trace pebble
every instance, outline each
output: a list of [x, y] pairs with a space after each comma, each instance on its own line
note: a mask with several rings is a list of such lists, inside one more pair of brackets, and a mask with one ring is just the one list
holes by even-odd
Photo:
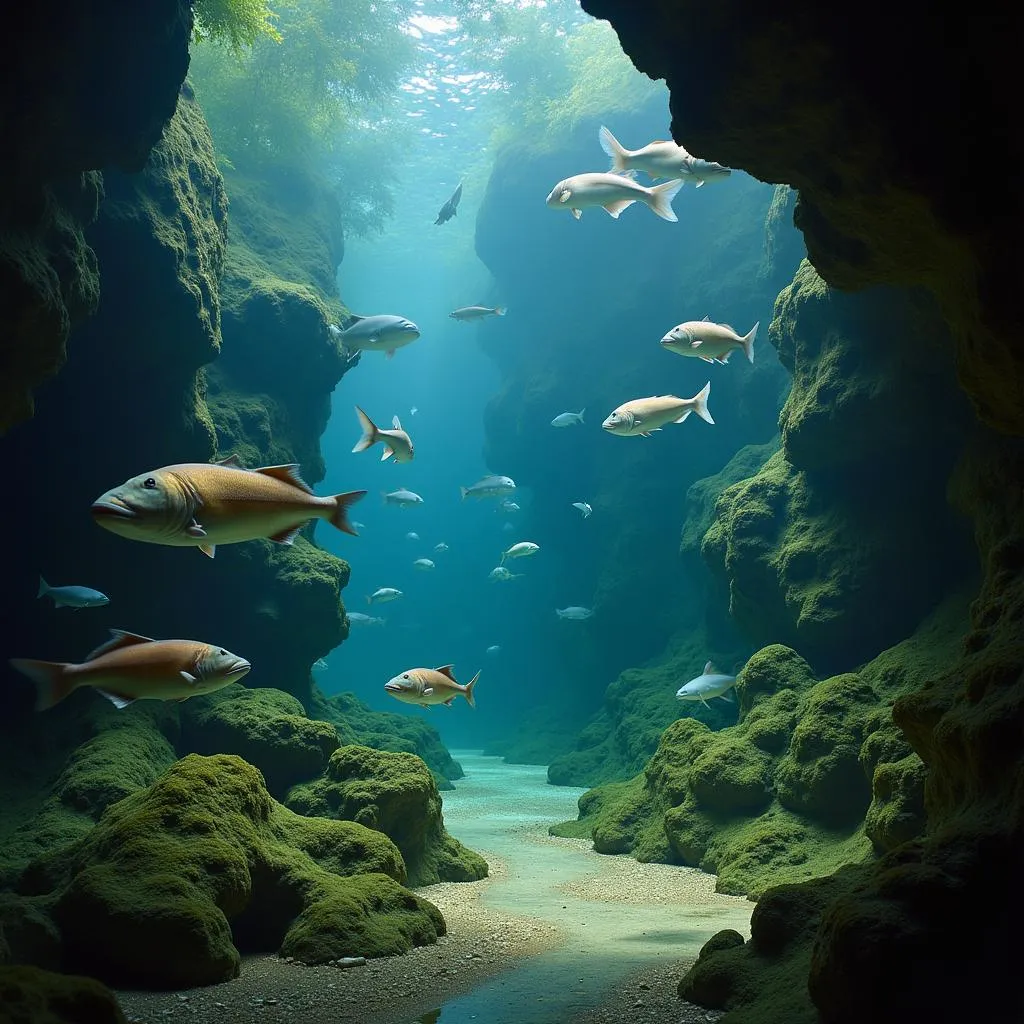
[[347, 957], [339, 958], [335, 963], [338, 968], [347, 968], [366, 965], [367, 962], [365, 957], [360, 956], [356, 957]]

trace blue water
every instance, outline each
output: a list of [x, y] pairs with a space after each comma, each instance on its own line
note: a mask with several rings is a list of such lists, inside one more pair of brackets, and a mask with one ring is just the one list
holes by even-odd
[[[545, 767], [511, 766], [475, 751], [454, 751], [467, 773], [454, 792], [445, 794], [444, 811], [446, 828], [468, 846], [503, 860], [509, 871], [486, 888], [482, 902], [499, 910], [557, 926], [564, 935], [562, 944], [446, 1003], [436, 1019], [442, 1024], [486, 1021], [490, 1024], [552, 1024], [596, 1006], [630, 973], [657, 963], [696, 957], [701, 945], [717, 931], [729, 927], [749, 935], [750, 902], [705, 892], [710, 879], [694, 869], [647, 865], [632, 869], [648, 873], [649, 894], [643, 903], [587, 899], [562, 888], [616, 867], [626, 858], [597, 856], [587, 844], [548, 839], [547, 828], [551, 823], [575, 816], [577, 799], [584, 790], [547, 785]], [[695, 879], [695, 895], [688, 899], [661, 883], [669, 877]]]

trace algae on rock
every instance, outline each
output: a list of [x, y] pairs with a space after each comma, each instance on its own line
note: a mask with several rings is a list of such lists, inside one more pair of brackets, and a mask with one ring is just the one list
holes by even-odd
[[0, 1024], [126, 1024], [126, 1020], [114, 992], [99, 982], [87, 977], [75, 976], [22, 966], [0, 966]]
[[414, 754], [377, 750], [360, 746], [343, 746], [333, 752], [323, 779], [294, 787], [288, 794], [285, 805], [298, 813], [358, 822], [386, 834], [401, 850], [408, 872], [410, 885], [427, 885], [442, 881], [470, 881], [485, 877], [488, 869], [484, 859], [465, 847], [444, 829], [441, 798], [428, 766]]

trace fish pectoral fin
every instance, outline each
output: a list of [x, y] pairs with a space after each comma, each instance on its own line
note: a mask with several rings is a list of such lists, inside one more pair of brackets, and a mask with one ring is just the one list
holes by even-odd
[[690, 347], [694, 349], [700, 347], [703, 343], [702, 339], [695, 339], [690, 342]]
[[232, 454], [221, 460], [216, 460], [213, 464], [221, 466], [225, 466], [233, 468], [244, 468], [237, 454]]
[[186, 529], [187, 535], [193, 537], [206, 537], [206, 532], [194, 518], [192, 522]]
[[424, 696], [429, 696], [434, 693], [434, 689], [431, 687], [427, 687], [422, 691]]
[[603, 208], [614, 218], [618, 218], [621, 212], [634, 203], [636, 199], [622, 199], [605, 204]]
[[186, 683], [191, 686], [195, 686], [198, 682], [197, 677], [182, 669], [179, 674]]
[[704, 179], [700, 179], [697, 183], [695, 187], [698, 188], [702, 187], [704, 183]]
[[442, 702], [445, 707], [451, 708], [454, 703], [454, 697]]
[[296, 464], [288, 464], [275, 466], [263, 467], [254, 470], [255, 473], [269, 477], [298, 488], [308, 494], [313, 494], [312, 488], [303, 480], [300, 474], [300, 466]]
[[125, 696], [121, 695], [97, 688], [96, 692], [106, 698], [118, 709], [123, 709], [134, 702], [135, 698]]
[[111, 639], [90, 652], [84, 661], [91, 661], [100, 656], [120, 648], [139, 644], [156, 642], [153, 639], [118, 629], [110, 629]]
[[715, 361], [713, 358], [705, 356], [700, 356], [701, 360], [714, 365]]
[[215, 557], [216, 546], [214, 544], [206, 543], [198, 546], [199, 550], [205, 555], [211, 559]]
[[685, 421], [690, 414], [692, 410], [687, 409], [676, 419], [673, 421], [675, 424], [679, 424]]
[[299, 534], [304, 524], [299, 524], [298, 526], [290, 527], [283, 530], [269, 537], [270, 540], [276, 543], [284, 545], [292, 545], [295, 539]]
[[394, 358], [395, 350], [391, 349], [386, 352], [385, 358], [388, 360]]
[[393, 449], [389, 447], [385, 447], [380, 460], [381, 462], [385, 461], [393, 455], [394, 455]]
[[582, 211], [578, 208], [573, 208], [571, 212], [575, 220], [580, 220]]

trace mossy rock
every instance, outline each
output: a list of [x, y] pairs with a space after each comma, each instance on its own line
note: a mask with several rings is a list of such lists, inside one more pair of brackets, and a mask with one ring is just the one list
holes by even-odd
[[288, 807], [301, 814], [359, 822], [388, 836], [401, 850], [411, 884], [422, 885], [445, 881], [469, 881], [487, 876], [487, 864], [480, 856], [467, 849], [444, 830], [441, 798], [429, 768], [414, 754], [385, 751], [359, 746], [344, 746], [332, 753], [324, 778], [292, 788], [285, 801]]
[[0, 967], [0, 1024], [127, 1024], [114, 992], [92, 978], [55, 973], [31, 967]]
[[352, 693], [341, 693], [326, 697], [314, 687], [310, 708], [312, 714], [335, 725], [342, 743], [398, 752], [415, 753], [428, 765], [440, 790], [452, 789], [451, 781], [461, 779], [465, 774], [460, 764], [452, 758], [435, 727], [422, 719], [404, 715], [373, 710]]
[[271, 794], [281, 796], [297, 782], [313, 779], [322, 773], [331, 754], [340, 744], [335, 727], [329, 723], [308, 718], [300, 702], [289, 694], [270, 688], [249, 689], [238, 683], [211, 694], [191, 700], [182, 706], [182, 749], [202, 754], [235, 753], [261, 770]]
[[[377, 956], [408, 951], [413, 941], [432, 941], [444, 931], [437, 910], [410, 895], [403, 905], [395, 894], [407, 874], [399, 851], [385, 835], [351, 822], [304, 819], [273, 801], [258, 770], [233, 754], [208, 757], [193, 754], [175, 763], [157, 782], [110, 807], [95, 828], [63, 857], [64, 881], [55, 895], [54, 918], [61, 932], [66, 966], [120, 985], [173, 988], [215, 983], [238, 976], [241, 952], [282, 949], [301, 917], [297, 933], [309, 947], [318, 921], [327, 926], [328, 915], [316, 915], [318, 903], [346, 910], [349, 920], [330, 922], [330, 933], [362, 934]], [[374, 880], [356, 883], [354, 878], [365, 875]], [[378, 928], [374, 908], [382, 908]]]
[[865, 832], [878, 852], [888, 852], [922, 834], [926, 824], [924, 800], [925, 785], [928, 769], [915, 752], [899, 761], [882, 763], [875, 769], [872, 780], [872, 801], [865, 818]]
[[21, 964], [56, 970], [61, 967], [61, 936], [51, 917], [52, 901], [47, 897], [29, 897], [12, 894], [0, 894], [0, 964], [13, 965]]

